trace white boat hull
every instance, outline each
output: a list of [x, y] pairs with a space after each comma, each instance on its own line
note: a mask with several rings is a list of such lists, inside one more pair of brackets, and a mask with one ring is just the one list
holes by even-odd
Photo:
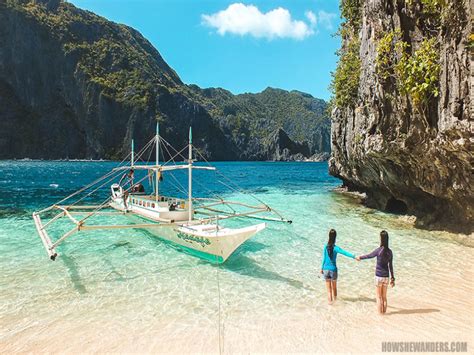
[[[214, 224], [196, 225], [189, 225], [191, 226], [177, 224], [174, 226], [164, 226], [161, 228], [154, 228], [150, 231], [159, 238], [172, 243], [183, 249], [191, 254], [215, 263], [224, 263], [236, 249], [247, 240], [266, 227], [265, 223], [259, 224], [237, 229], [221, 228]], [[202, 228], [209, 229], [203, 232]]]
[[200, 224], [200, 220], [187, 221], [183, 221], [188, 215], [188, 211], [172, 211], [166, 210], [159, 213], [157, 205], [155, 210], [127, 203], [127, 209], [123, 203], [123, 198], [112, 199], [111, 207], [121, 211], [127, 211], [131, 215], [147, 219], [153, 221], [170, 221], [173, 223], [163, 223], [162, 227], [158, 224], [154, 228], [146, 229], [161, 239], [174, 244], [192, 254], [215, 263], [224, 263], [232, 253], [242, 244], [248, 239], [266, 227], [266, 223], [262, 223], [242, 228], [226, 228], [212, 223]]

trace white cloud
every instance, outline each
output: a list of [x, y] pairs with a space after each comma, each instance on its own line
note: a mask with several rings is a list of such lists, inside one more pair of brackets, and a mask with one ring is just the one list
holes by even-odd
[[216, 29], [220, 35], [224, 35], [228, 33], [240, 35], [250, 35], [259, 38], [266, 38], [270, 39], [279, 38], [291, 38], [300, 40], [314, 34], [313, 28], [316, 22], [316, 17], [314, 13], [309, 11], [305, 14], [311, 24], [298, 20], [294, 20], [288, 10], [280, 7], [270, 11], [263, 13], [254, 5], [245, 5], [241, 3], [233, 3], [224, 10], [218, 12], [210, 15], [202, 15], [203, 24]]
[[313, 11], [307, 11], [305, 14], [308, 19], [309, 20], [312, 27], [316, 26], [317, 22], [317, 18]]
[[333, 22], [337, 15], [334, 13], [330, 13], [320, 10], [318, 13], [317, 18], [318, 24], [322, 26], [326, 29], [331, 30], [333, 29]]

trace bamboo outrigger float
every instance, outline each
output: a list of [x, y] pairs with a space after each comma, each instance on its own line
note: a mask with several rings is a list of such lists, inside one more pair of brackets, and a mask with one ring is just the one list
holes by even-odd
[[[124, 164], [125, 160], [118, 166], [100, 178], [46, 209], [32, 213], [38, 234], [50, 259], [55, 260], [58, 255], [56, 248], [68, 238], [76, 233], [105, 229], [145, 229], [191, 253], [214, 263], [222, 263], [245, 241], [266, 227], [267, 221], [292, 223], [263, 202], [253, 196], [261, 204], [255, 205], [237, 201], [228, 201], [222, 198], [193, 198], [193, 170], [197, 169], [215, 171], [215, 167], [194, 165], [191, 127], [189, 131], [188, 157], [181, 154], [186, 148], [178, 152], [167, 161], [160, 165], [160, 146], [164, 143], [172, 149], [175, 149], [159, 135], [159, 127], [157, 123], [156, 134], [135, 156], [133, 140], [129, 164]], [[160, 192], [160, 181], [163, 173], [175, 170], [187, 170], [188, 176], [187, 199], [163, 196]], [[92, 222], [94, 216], [121, 215], [139, 217], [139, 223], [103, 225]], [[110, 183], [111, 194], [103, 203], [95, 205], [78, 205], [83, 200]], [[56, 222], [65, 217], [73, 227], [53, 241], [49, 233]], [[128, 189], [119, 183], [112, 183], [126, 171], [144, 171], [147, 175], [138, 181], [134, 181], [131, 173]], [[266, 221], [239, 228], [225, 227], [225, 221], [232, 218], [251, 219]], [[155, 164], [137, 163], [142, 156], [155, 148]], [[145, 194], [141, 182], [148, 178], [153, 190], [152, 194]], [[174, 157], [183, 157], [184, 163], [175, 163]], [[74, 203], [65, 204], [64, 202], [80, 196]], [[52, 216], [49, 220], [42, 221], [47, 215]]]

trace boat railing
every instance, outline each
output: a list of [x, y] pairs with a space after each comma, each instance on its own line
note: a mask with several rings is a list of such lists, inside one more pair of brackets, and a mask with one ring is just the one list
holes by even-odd
[[[186, 199], [174, 197], [166, 196], [159, 196], [158, 199], [158, 205], [160, 205], [160, 203], [166, 203], [168, 206], [172, 204], [176, 205], [177, 208], [184, 209], [186, 208], [188, 203]], [[139, 199], [143, 200], [147, 202], [155, 202], [156, 200], [156, 196], [154, 195], [137, 195], [133, 194], [131, 198], [140, 200]]]

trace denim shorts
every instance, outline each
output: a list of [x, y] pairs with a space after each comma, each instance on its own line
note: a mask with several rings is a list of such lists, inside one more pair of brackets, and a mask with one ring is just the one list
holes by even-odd
[[323, 270], [323, 274], [324, 280], [328, 281], [333, 280], [331, 281], [336, 281], [338, 276], [338, 275], [337, 271], [327, 270]]
[[388, 286], [389, 282], [389, 278], [387, 277], [383, 277], [375, 276], [375, 285], [378, 286]]

